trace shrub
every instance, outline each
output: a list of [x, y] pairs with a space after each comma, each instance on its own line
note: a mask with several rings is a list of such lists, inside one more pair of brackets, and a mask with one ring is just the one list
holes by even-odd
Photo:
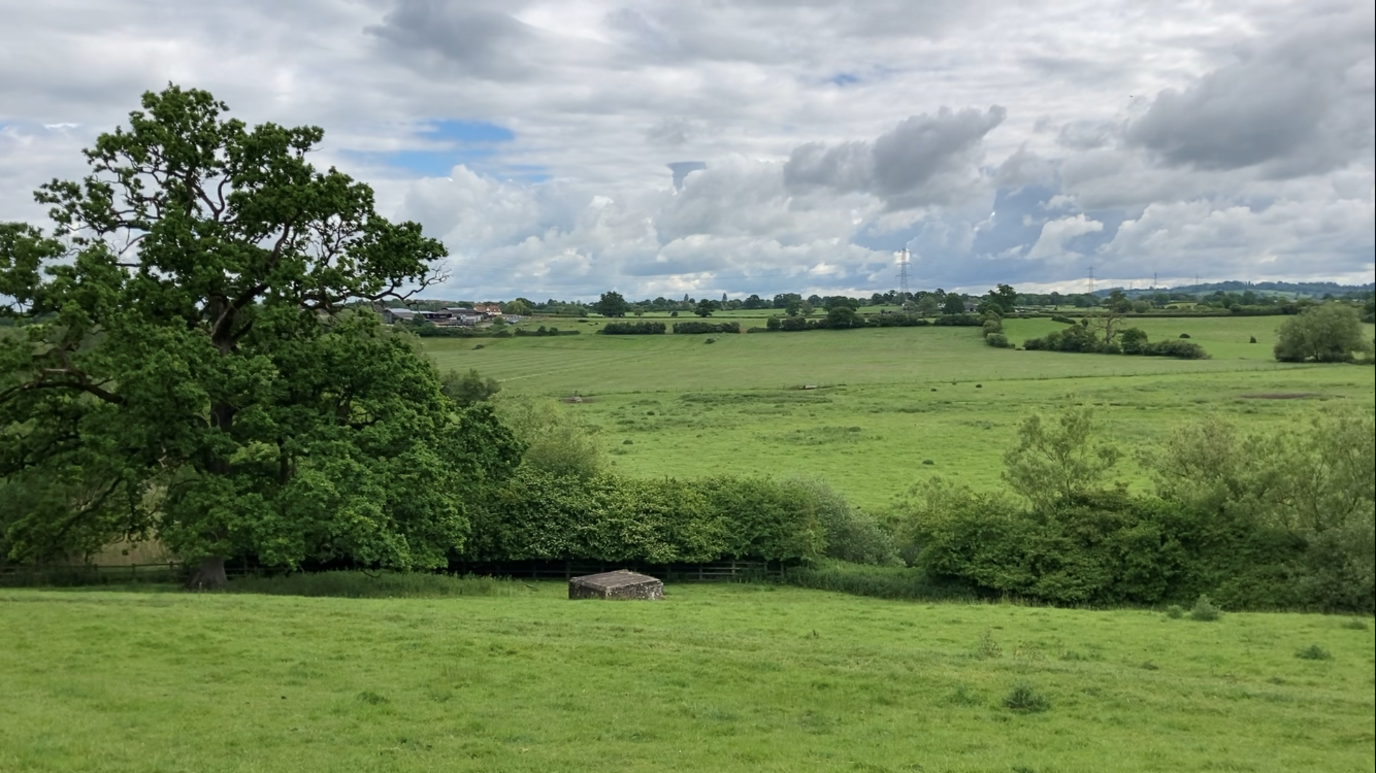
[[946, 314], [936, 318], [932, 324], [943, 326], [959, 326], [978, 327], [982, 326], [983, 322], [979, 315], [968, 313], [960, 313], [958, 314]]
[[685, 321], [673, 323], [672, 329], [674, 334], [708, 334], [741, 333], [739, 322], [712, 323], [703, 321]]
[[1067, 316], [1058, 314], [1051, 317], [1052, 321], [1059, 322], [1065, 324], [1076, 324], [1075, 320]]
[[991, 631], [986, 630], [981, 636], [977, 645], [977, 655], [982, 659], [995, 659], [1002, 656], [1002, 648], [993, 637]]
[[1216, 621], [1221, 618], [1222, 613], [1220, 609], [1212, 603], [1207, 595], [1200, 595], [1192, 607], [1189, 614], [1191, 620], [1206, 622]]
[[651, 335], [664, 334], [666, 330], [666, 324], [658, 322], [608, 322], [598, 332], [604, 335]]
[[1294, 654], [1297, 658], [1309, 660], [1328, 660], [1332, 659], [1332, 654], [1326, 649], [1317, 644], [1313, 644], [1299, 650]]
[[1013, 348], [1014, 346], [1004, 334], [1000, 333], [994, 333], [985, 336], [985, 341], [987, 345], [996, 348]]
[[1003, 699], [1002, 703], [1005, 708], [1013, 711], [1030, 713], [1043, 712], [1050, 708], [1050, 701], [1043, 695], [1026, 683], [1017, 683]]
[[1166, 610], [1167, 617], [1171, 619], [1180, 619], [1184, 617], [1185, 613], [1184, 608], [1179, 605], [1170, 605]]
[[1189, 339], [1192, 337], [1187, 333], [1181, 333], [1178, 337], [1181, 339]]

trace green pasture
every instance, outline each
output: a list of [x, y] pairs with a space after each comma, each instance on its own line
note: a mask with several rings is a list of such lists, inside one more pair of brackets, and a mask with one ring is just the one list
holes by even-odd
[[[584, 399], [564, 406], [594, 428], [616, 469], [634, 475], [687, 477], [719, 473], [821, 477], [863, 507], [880, 507], [915, 483], [938, 473], [982, 488], [998, 485], [1002, 452], [1013, 443], [1017, 422], [1031, 412], [1053, 412], [1076, 401], [1095, 404], [1102, 427], [1129, 450], [1154, 442], [1179, 422], [1209, 414], [1251, 425], [1288, 421], [1317, 406], [1374, 405], [1376, 387], [1371, 366], [1300, 366], [1275, 363], [1270, 351], [1279, 317], [1132, 320], [1155, 340], [1187, 333], [1214, 356], [1206, 361], [994, 349], [984, 345], [977, 328], [933, 327], [734, 335], [702, 336], [603, 336], [590, 334], [596, 323], [578, 326], [590, 333], [560, 338], [426, 339], [426, 347], [442, 369], [475, 370], [500, 380], [506, 393]], [[1062, 326], [1050, 320], [1010, 320], [1005, 325], [1011, 339], [1018, 342]], [[1123, 479], [1139, 484], [1145, 480], [1129, 454], [1122, 466]]]
[[[768, 586], [672, 585], [663, 603], [568, 602], [558, 583], [543, 583], [515, 597], [418, 600], [331, 599], [223, 594], [0, 591], [0, 769], [9, 773], [291, 771], [928, 771], [1362, 771], [1373, 764], [1373, 635], [1369, 621], [1299, 614], [1229, 614], [1209, 624], [1147, 611], [1098, 611], [887, 601]], [[1044, 712], [1011, 711], [1002, 700], [1020, 683], [1049, 702]], [[1328, 659], [1297, 658], [1303, 649]]]

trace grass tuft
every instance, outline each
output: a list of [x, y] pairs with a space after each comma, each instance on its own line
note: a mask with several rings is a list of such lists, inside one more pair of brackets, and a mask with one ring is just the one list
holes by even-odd
[[1034, 713], [1046, 711], [1050, 708], [1050, 702], [1046, 697], [1037, 691], [1027, 683], [1017, 683], [1003, 699], [1003, 706], [1009, 710], [1027, 713]]
[[1331, 652], [1317, 644], [1313, 644], [1299, 650], [1294, 654], [1298, 658], [1308, 660], [1331, 660], [1332, 656]]

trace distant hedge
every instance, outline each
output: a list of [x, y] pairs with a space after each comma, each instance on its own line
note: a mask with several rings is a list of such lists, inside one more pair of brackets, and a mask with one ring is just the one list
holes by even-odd
[[580, 335], [580, 330], [563, 330], [553, 327], [546, 328], [544, 325], [535, 330], [523, 329], [518, 328], [515, 332], [515, 336], [520, 337], [536, 337], [559, 336]]
[[740, 333], [741, 329], [739, 322], [712, 323], [701, 321], [686, 321], [673, 323], [672, 328], [674, 334], [707, 334]]
[[603, 326], [599, 333], [605, 335], [663, 335], [666, 331], [666, 324], [659, 322], [609, 322]]
[[1059, 331], [1054, 331], [1041, 338], [1025, 339], [1023, 348], [1029, 350], [1170, 357], [1180, 359], [1207, 359], [1210, 355], [1199, 345], [1185, 340], [1169, 339], [1150, 343], [1145, 332], [1137, 328], [1127, 328], [1116, 335], [1115, 340], [1108, 342], [1100, 340], [1097, 332], [1082, 324], [1076, 324]]

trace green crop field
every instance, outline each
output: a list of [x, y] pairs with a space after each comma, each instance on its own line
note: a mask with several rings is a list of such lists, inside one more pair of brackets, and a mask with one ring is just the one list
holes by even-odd
[[[932, 327], [713, 336], [715, 343], [705, 344], [706, 336], [604, 336], [591, 334], [601, 321], [558, 323], [585, 331], [583, 335], [557, 338], [426, 339], [426, 346], [442, 369], [475, 370], [500, 380], [506, 392], [566, 398], [578, 393], [585, 401], [565, 406], [593, 427], [617, 469], [634, 475], [687, 477], [718, 473], [822, 477], [861, 506], [880, 507], [918, 481], [938, 473], [982, 488], [998, 484], [1002, 453], [1013, 441], [1017, 421], [1031, 412], [1050, 412], [1077, 401], [1095, 404], [1102, 427], [1129, 448], [1153, 442], [1178, 422], [1211, 414], [1248, 424], [1284, 422], [1319, 405], [1374, 405], [1376, 385], [1371, 366], [1298, 366], [1275, 363], [1270, 352], [1281, 317], [1134, 319], [1155, 340], [1187, 334], [1213, 356], [1204, 361], [992, 349], [973, 328]], [[1052, 320], [1008, 320], [1005, 330], [1016, 343], [1062, 326]], [[1121, 467], [1125, 481], [1142, 482], [1130, 456]]]
[[[500, 598], [353, 600], [211, 594], [38, 591], [0, 591], [0, 769], [8, 773], [218, 771], [956, 771], [1371, 771], [1373, 762], [1373, 634], [1369, 620], [1294, 614], [1228, 614], [1215, 623], [1171, 618], [1159, 612], [1059, 610], [1009, 605], [927, 604], [876, 600], [771, 586], [670, 585], [664, 603], [568, 602], [561, 584], [541, 583]], [[1019, 683], [1047, 702], [1043, 711], [1013, 711], [1003, 701]]]

